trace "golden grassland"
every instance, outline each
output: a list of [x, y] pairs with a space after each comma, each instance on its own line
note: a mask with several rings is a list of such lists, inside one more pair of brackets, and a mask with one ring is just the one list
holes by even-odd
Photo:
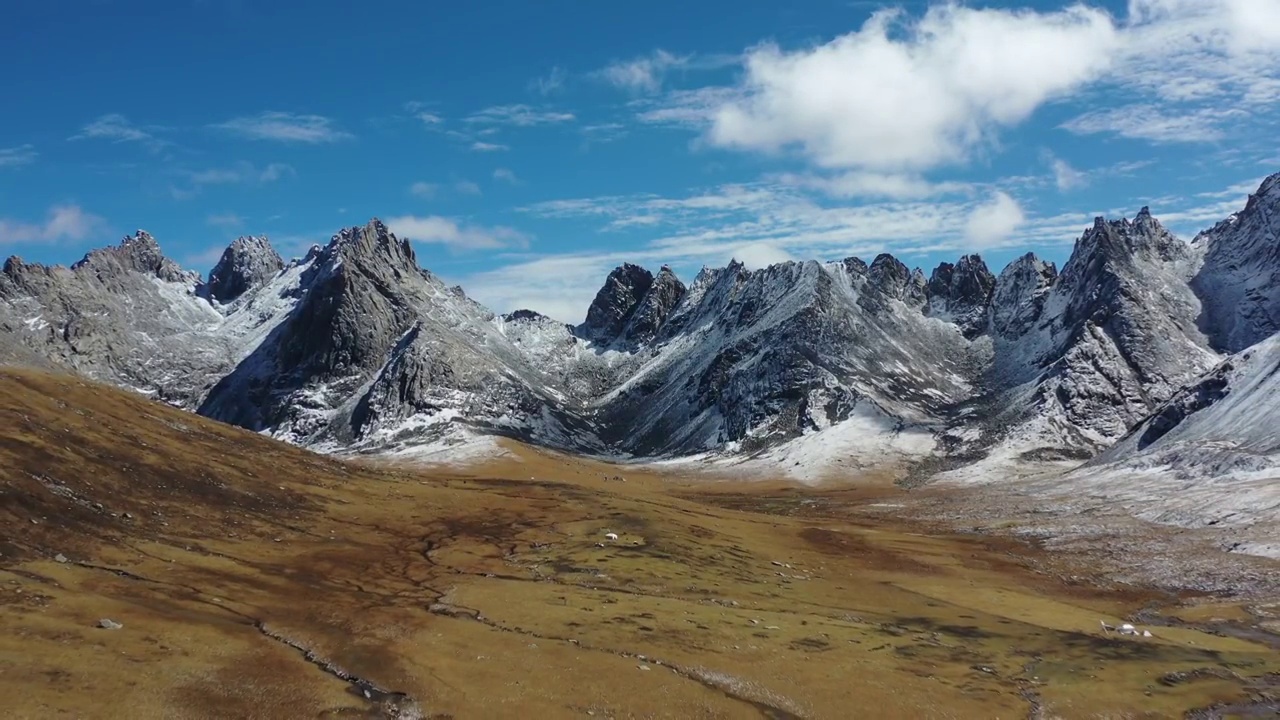
[[[1235, 637], [1199, 629], [1193, 621], [1248, 622], [1230, 602], [1202, 603], [1098, 580], [1070, 583], [1032, 570], [1033, 548], [1013, 541], [948, 535], [908, 524], [819, 509], [856, 506], [895, 492], [879, 481], [831, 491], [804, 491], [779, 483], [709, 482], [612, 467], [512, 446], [510, 456], [453, 472], [325, 458], [84, 380], [6, 369], [0, 378], [0, 689], [5, 717], [266, 718], [426, 717], [431, 718], [1164, 718], [1210, 707], [1245, 710], [1275, 692], [1280, 656], [1266, 635]], [[1186, 620], [1139, 639], [1100, 635], [1099, 624], [1153, 608]], [[124, 624], [116, 631], [96, 627], [102, 617]]]

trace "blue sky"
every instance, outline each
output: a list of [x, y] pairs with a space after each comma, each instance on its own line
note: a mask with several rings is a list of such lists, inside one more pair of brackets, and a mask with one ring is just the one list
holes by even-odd
[[757, 266], [785, 259], [830, 259], [888, 251], [925, 270], [968, 251], [981, 252], [995, 270], [1026, 249], [1061, 263], [1094, 215], [1131, 215], [1144, 204], [1186, 238], [1237, 209], [1263, 176], [1280, 170], [1280, 0], [1140, 0], [1073, 5], [1040, 1], [968, 3], [703, 0], [699, 2], [497, 2], [447, 3], [197, 0], [8, 0], [0, 30], [6, 110], [0, 117], [0, 254], [64, 264], [137, 228], [146, 228], [182, 264], [205, 273], [237, 234], [267, 234], [286, 257], [376, 215], [415, 243], [421, 263], [498, 311], [529, 307], [577, 322], [609, 269], [623, 261], [672, 266], [685, 278], [735, 257]]

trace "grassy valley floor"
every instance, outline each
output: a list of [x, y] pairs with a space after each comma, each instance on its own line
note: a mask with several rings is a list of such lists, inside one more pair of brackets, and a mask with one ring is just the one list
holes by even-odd
[[[1273, 638], [1231, 599], [1194, 597], [1039, 569], [1041, 550], [1016, 540], [942, 533], [933, 526], [859, 508], [886, 505], [899, 490], [873, 477], [838, 490], [805, 491], [780, 483], [715, 482], [610, 466], [514, 447], [500, 460], [450, 472], [321, 457], [79, 379], [6, 369], [0, 375], [0, 686], [5, 717], [241, 718], [949, 718], [1259, 716], [1280, 690], [1280, 656]], [[1155, 623], [1151, 639], [1103, 635], [1098, 624], [1130, 617]]]

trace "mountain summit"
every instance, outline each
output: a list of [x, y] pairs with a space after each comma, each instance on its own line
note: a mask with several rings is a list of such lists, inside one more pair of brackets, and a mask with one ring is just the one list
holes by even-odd
[[1186, 244], [1167, 231], [1146, 207], [1130, 219], [1099, 219], [1083, 232], [1062, 270], [1027, 253], [994, 275], [980, 256], [968, 254], [925, 275], [888, 254], [829, 262], [787, 262], [752, 271], [739, 263], [702, 271], [688, 286], [667, 266], [656, 272], [625, 263], [607, 276], [582, 324], [573, 328], [528, 311], [498, 316], [418, 266], [412, 247], [378, 220], [342, 230], [302, 258], [285, 263], [265, 238], [240, 237], [227, 248], [205, 283], [163, 256], [155, 239], [141, 230], [116, 247], [92, 252], [69, 269], [7, 261], [0, 276], [0, 332], [7, 360], [66, 367], [138, 390], [218, 419], [319, 449], [385, 452], [444, 442], [462, 432], [496, 433], [566, 450], [622, 457], [758, 457], [802, 468], [841, 463], [903, 467], [939, 453], [965, 462], [986, 456], [1026, 460], [1091, 457], [1124, 435], [1235, 351], [1254, 345], [1280, 328], [1280, 175], [1265, 181], [1241, 211]]

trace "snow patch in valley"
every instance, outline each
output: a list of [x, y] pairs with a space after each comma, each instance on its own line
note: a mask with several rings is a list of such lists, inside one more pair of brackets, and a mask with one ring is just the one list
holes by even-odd
[[650, 464], [662, 467], [740, 472], [747, 476], [762, 479], [783, 476], [810, 485], [833, 479], [857, 479], [860, 474], [880, 470], [903, 470], [910, 462], [929, 455], [935, 450], [936, 441], [932, 432], [920, 427], [903, 427], [868, 403], [860, 403], [849, 418], [822, 429], [809, 431], [794, 439], [748, 456], [741, 455], [742, 441], [728, 444], [722, 453], [659, 461]]
[[377, 456], [391, 460], [411, 462], [416, 465], [457, 467], [477, 464], [496, 459], [519, 459], [503, 447], [496, 436], [472, 432], [455, 424], [449, 431], [432, 441], [414, 444], [379, 452]]

